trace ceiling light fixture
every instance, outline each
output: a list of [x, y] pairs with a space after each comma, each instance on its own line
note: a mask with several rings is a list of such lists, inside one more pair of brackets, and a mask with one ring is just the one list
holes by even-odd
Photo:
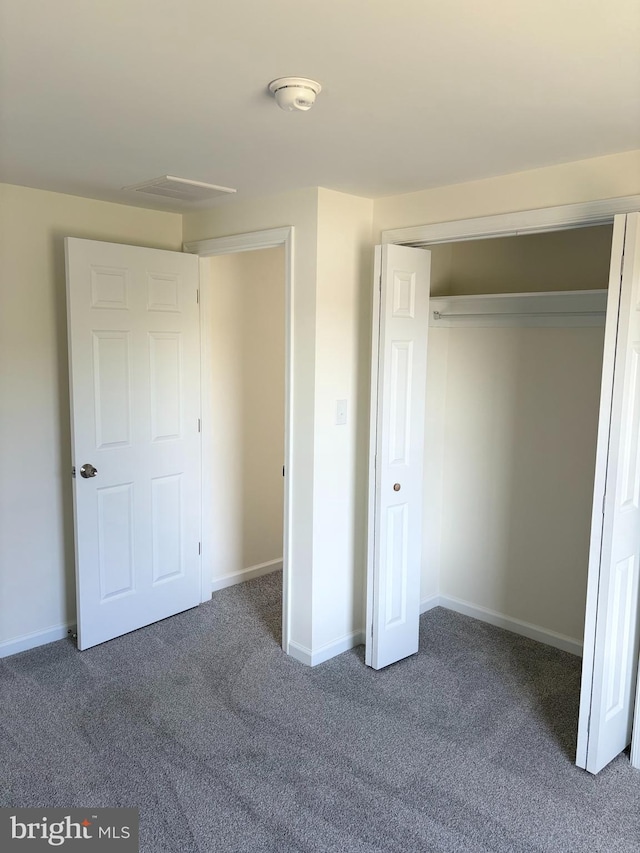
[[269, 84], [268, 89], [274, 96], [279, 107], [286, 111], [306, 111], [311, 108], [322, 87], [318, 82], [307, 78], [297, 77], [282, 77], [274, 80]]

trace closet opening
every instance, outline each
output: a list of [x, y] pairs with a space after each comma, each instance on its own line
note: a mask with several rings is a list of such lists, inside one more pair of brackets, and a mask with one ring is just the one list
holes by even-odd
[[613, 226], [601, 225], [561, 231], [432, 245], [425, 417], [421, 611], [436, 603], [577, 654], [582, 650], [608, 278]]
[[[640, 627], [640, 369], [640, 213], [630, 212], [639, 201], [634, 197], [596, 206], [556, 208], [384, 232], [385, 244], [376, 248], [373, 336], [367, 604], [365, 663], [378, 670], [419, 650], [419, 614], [439, 605], [565, 650], [582, 654], [575, 764], [595, 774], [631, 744], [631, 764], [640, 766], [640, 697], [636, 697]], [[572, 725], [563, 729], [565, 743], [572, 739]], [[575, 700], [565, 693], [564, 714]], [[574, 664], [571, 682], [577, 686], [579, 672]]]
[[267, 248], [221, 254], [201, 259], [203, 290], [202, 321], [207, 330], [203, 332], [203, 396], [209, 409], [204, 421], [203, 531], [205, 570], [210, 576], [213, 596], [241, 595], [249, 613], [281, 644], [283, 599], [286, 333], [285, 245]]

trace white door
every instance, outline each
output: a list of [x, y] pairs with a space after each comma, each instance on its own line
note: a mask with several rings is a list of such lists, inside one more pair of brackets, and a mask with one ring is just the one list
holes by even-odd
[[638, 579], [640, 556], [640, 214], [615, 216], [607, 311], [589, 567], [577, 757], [576, 764], [596, 774], [630, 743], [636, 678], [638, 664], [639, 620]]
[[430, 272], [430, 251], [391, 245], [376, 247], [374, 281], [374, 307], [372, 356], [370, 466], [368, 541], [366, 663], [377, 670], [418, 651], [421, 557], [422, 490], [426, 365]]
[[197, 605], [201, 600], [200, 567], [200, 391], [198, 257], [190, 254], [66, 238], [68, 327], [71, 398], [72, 446], [79, 649], [84, 649]]

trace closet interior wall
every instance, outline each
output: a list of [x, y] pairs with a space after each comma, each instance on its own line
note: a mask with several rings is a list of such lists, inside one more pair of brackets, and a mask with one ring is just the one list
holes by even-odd
[[[581, 644], [583, 634], [598, 411], [604, 327], [527, 327], [515, 326], [429, 328], [425, 441], [422, 581], [421, 596], [424, 607], [437, 596], [440, 602], [523, 622]], [[611, 241], [610, 225], [557, 232], [432, 246], [432, 296], [606, 289]]]

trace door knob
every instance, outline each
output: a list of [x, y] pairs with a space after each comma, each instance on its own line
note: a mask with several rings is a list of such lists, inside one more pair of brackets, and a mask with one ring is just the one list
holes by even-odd
[[83, 478], [91, 478], [97, 475], [98, 471], [93, 465], [89, 463], [85, 463], [80, 469], [80, 473]]
[[393, 490], [397, 492], [398, 491], [401, 489], [401, 485], [399, 483], [395, 483], [393, 487]]

